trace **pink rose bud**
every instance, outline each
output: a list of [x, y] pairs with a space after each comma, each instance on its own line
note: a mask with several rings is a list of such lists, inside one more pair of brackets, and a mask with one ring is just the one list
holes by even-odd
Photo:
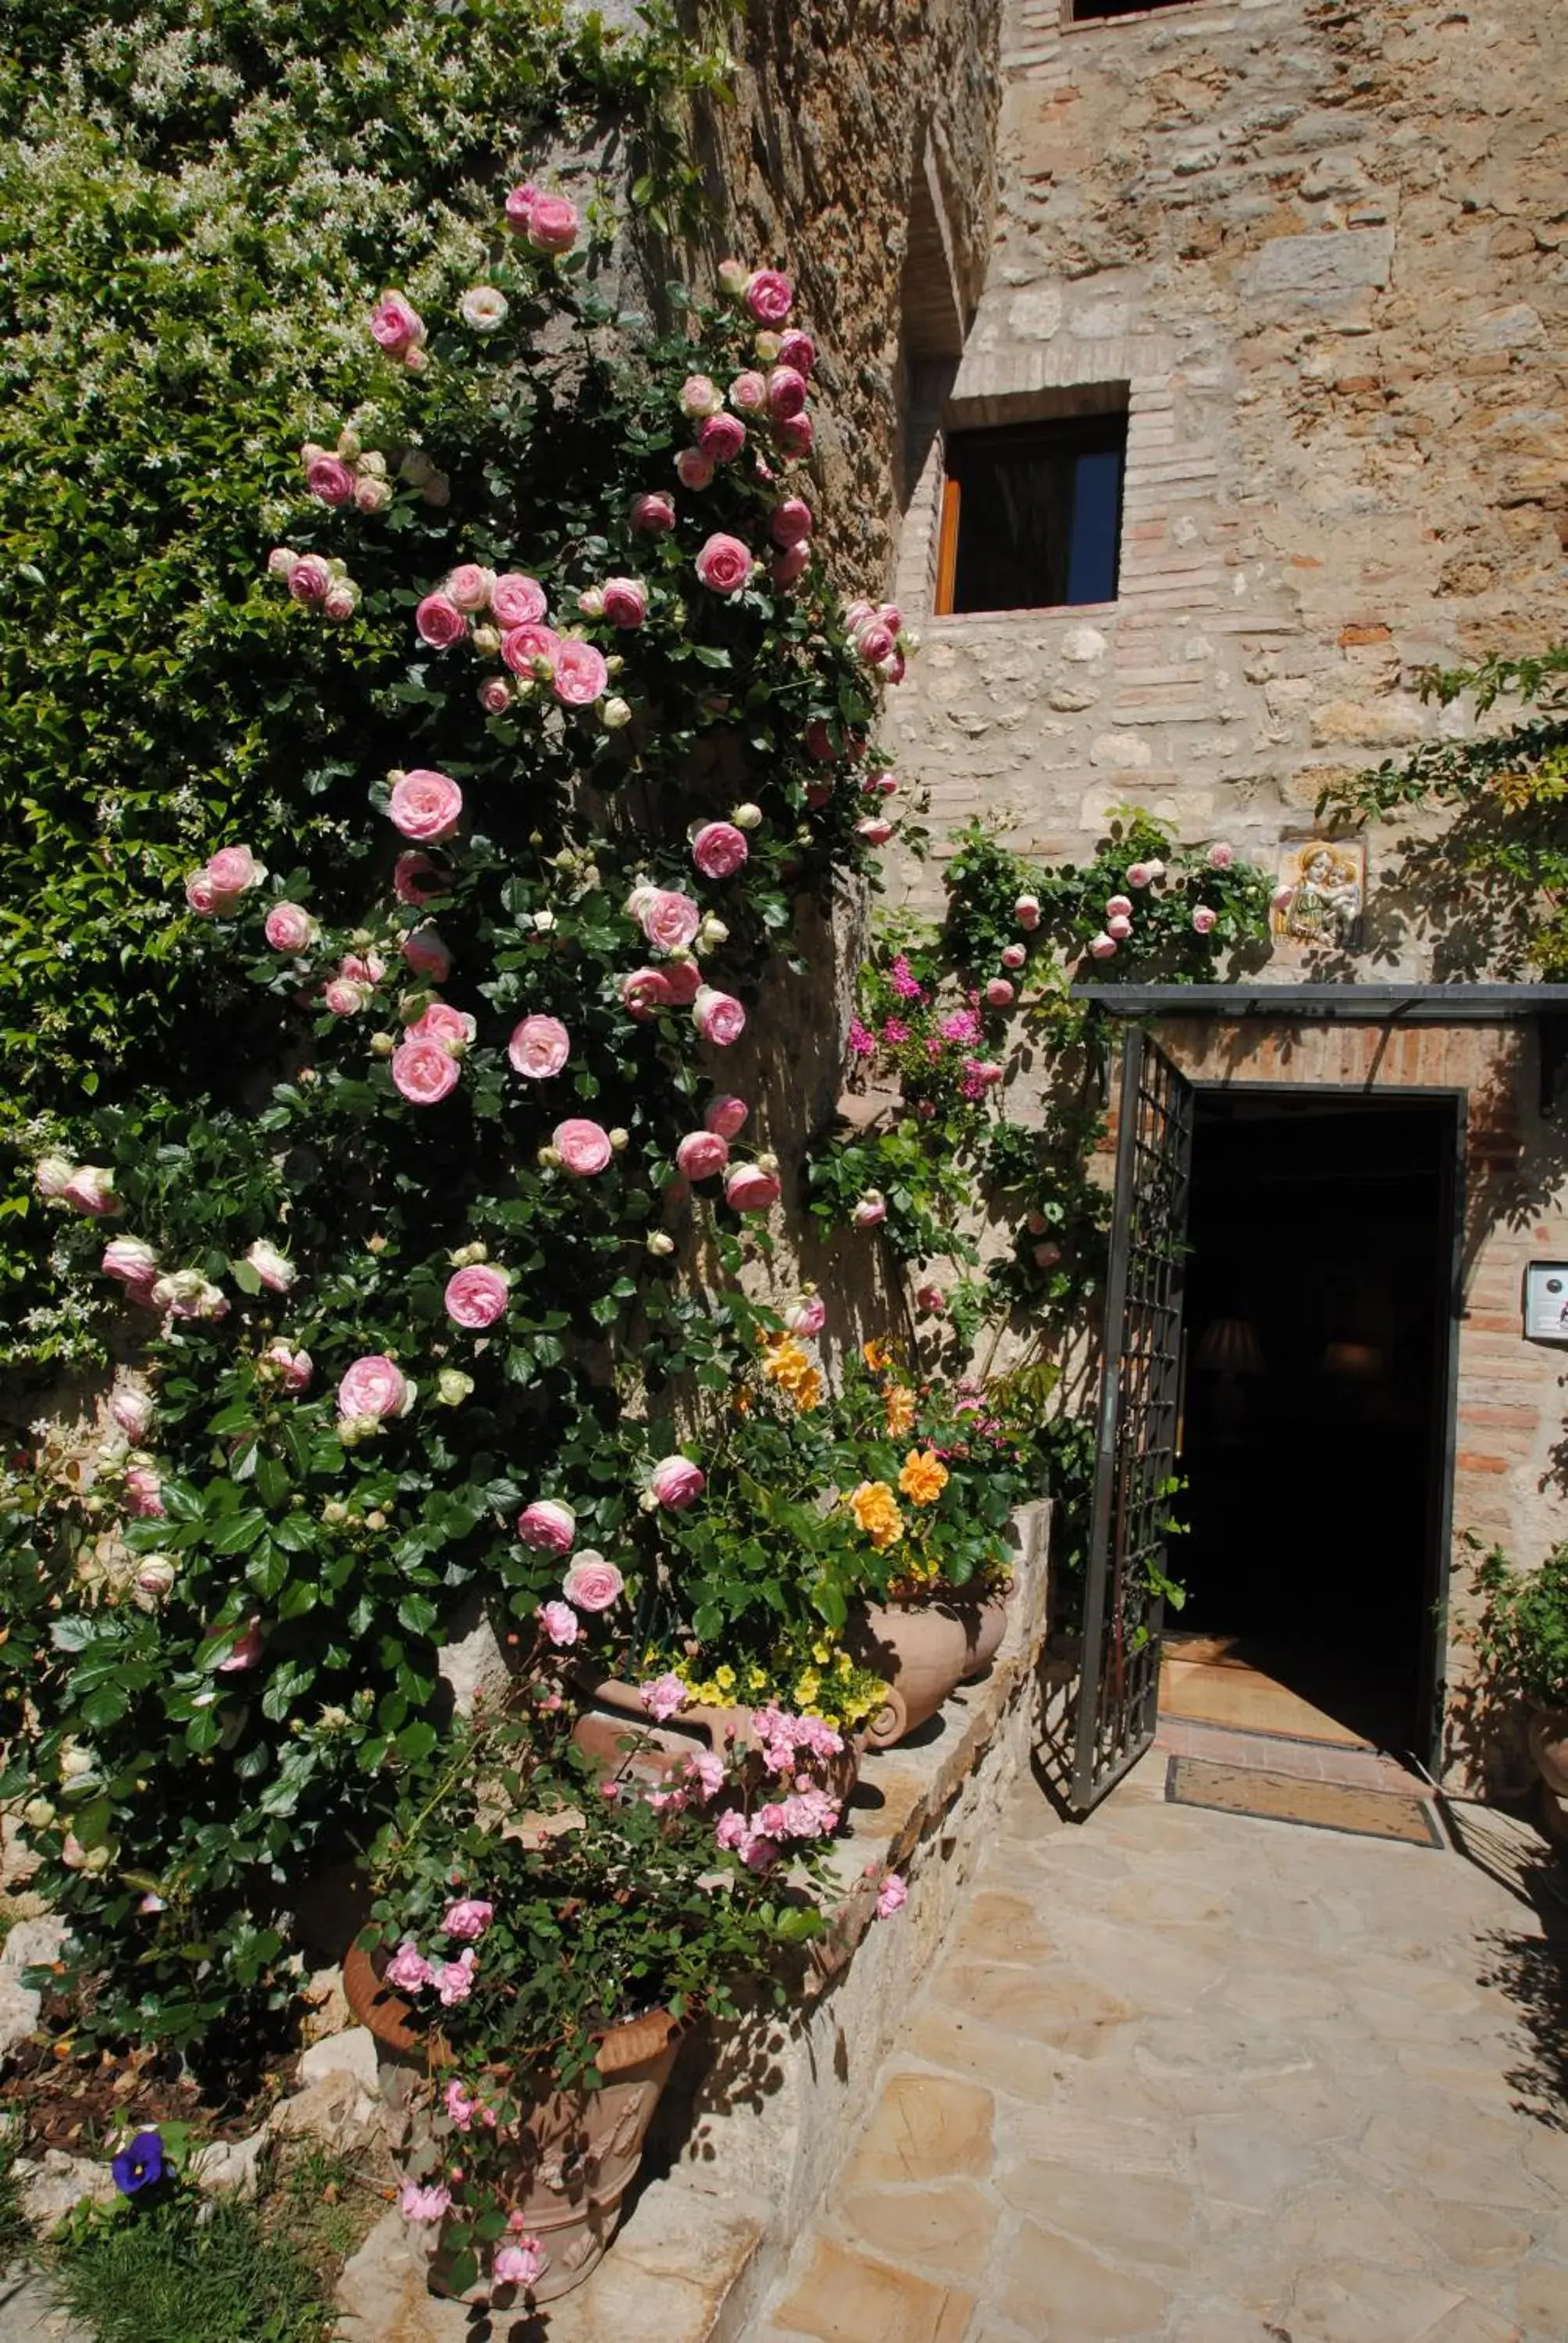
[[538, 622], [527, 622], [509, 628], [502, 639], [501, 654], [504, 662], [513, 672], [528, 679], [550, 679], [563, 640], [550, 627]]
[[264, 931], [267, 943], [278, 951], [293, 954], [304, 952], [315, 942], [319, 932], [317, 921], [303, 907], [286, 901], [280, 901], [272, 907], [266, 916]]
[[264, 1287], [271, 1292], [289, 1292], [297, 1282], [298, 1272], [293, 1262], [276, 1247], [264, 1239], [257, 1239], [251, 1244], [244, 1257]]
[[675, 1152], [675, 1161], [681, 1173], [689, 1180], [699, 1181], [715, 1176], [725, 1170], [729, 1163], [729, 1151], [727, 1140], [714, 1131], [704, 1130], [687, 1134], [678, 1141]]
[[508, 1046], [508, 1057], [517, 1071], [529, 1080], [545, 1080], [558, 1075], [565, 1067], [570, 1056], [570, 1036], [565, 1025], [553, 1017], [537, 1014], [527, 1017], [515, 1028]]
[[407, 1027], [408, 1035], [436, 1040], [447, 1048], [450, 1054], [459, 1057], [474, 1041], [476, 1031], [476, 1020], [470, 1012], [461, 1011], [445, 1002], [431, 1001], [417, 1020]]
[[642, 626], [647, 615], [648, 597], [646, 586], [639, 580], [623, 578], [612, 578], [606, 580], [602, 589], [603, 614], [609, 622], [619, 628], [631, 629]]
[[803, 457], [809, 451], [814, 438], [814, 427], [809, 415], [802, 413], [792, 417], [779, 418], [774, 425], [775, 439], [781, 451], [789, 456]]
[[539, 195], [532, 204], [523, 229], [529, 247], [543, 254], [557, 255], [569, 252], [577, 242], [581, 222], [576, 206], [565, 197]]
[[779, 1200], [781, 1186], [778, 1174], [759, 1164], [733, 1166], [726, 1175], [725, 1185], [726, 1202], [737, 1212], [765, 1212]]
[[1100, 932], [1091, 939], [1087, 948], [1091, 956], [1098, 960], [1107, 959], [1114, 954], [1118, 948], [1117, 940], [1106, 932]]
[[794, 291], [791, 280], [780, 272], [760, 268], [751, 274], [747, 283], [744, 297], [753, 317], [763, 327], [781, 326], [788, 317], [793, 304]]
[[609, 1608], [618, 1600], [625, 1587], [621, 1572], [595, 1549], [584, 1548], [576, 1554], [561, 1583], [567, 1600], [580, 1610], [597, 1614]]
[[393, 1053], [390, 1061], [391, 1079], [399, 1094], [412, 1104], [426, 1105], [440, 1102], [457, 1085], [460, 1077], [457, 1061], [440, 1041], [428, 1038], [409, 1036]]
[[760, 826], [764, 818], [760, 808], [752, 801], [745, 801], [731, 809], [729, 819], [735, 827], [746, 832], [753, 831]]
[[633, 971], [621, 980], [621, 1003], [637, 1021], [647, 1021], [656, 1015], [659, 1008], [671, 1005], [673, 997], [668, 980], [663, 971], [646, 967]]
[[743, 299], [749, 279], [749, 272], [744, 263], [733, 257], [726, 257], [719, 263], [716, 274], [719, 287], [732, 299]]
[[1035, 1264], [1042, 1269], [1050, 1269], [1060, 1262], [1061, 1256], [1060, 1246], [1053, 1242], [1048, 1242], [1035, 1245], [1032, 1249], [1032, 1258]]
[[855, 824], [857, 833], [869, 847], [879, 848], [887, 843], [894, 833], [894, 822], [883, 816], [868, 815]]
[[687, 447], [679, 451], [676, 458], [676, 468], [681, 484], [691, 490], [702, 490], [711, 485], [715, 468], [710, 459], [697, 447]]
[[917, 1308], [927, 1314], [940, 1315], [946, 1311], [946, 1297], [941, 1287], [930, 1283], [922, 1285], [916, 1290], [914, 1298]]
[[1135, 907], [1130, 898], [1118, 893], [1108, 900], [1105, 908], [1107, 918], [1130, 918]]
[[739, 1001], [712, 987], [701, 986], [697, 991], [692, 1005], [692, 1021], [702, 1039], [714, 1046], [728, 1047], [739, 1040], [746, 1024], [746, 1011]]
[[258, 1622], [253, 1617], [233, 1644], [226, 1656], [217, 1664], [216, 1673], [226, 1674], [244, 1672], [257, 1664], [263, 1654], [264, 1645]]
[[815, 367], [817, 356], [816, 347], [810, 337], [798, 329], [790, 329], [783, 334], [779, 340], [778, 357], [780, 365], [793, 368], [804, 377], [809, 377]]
[[406, 357], [408, 351], [422, 345], [426, 337], [426, 327], [419, 315], [400, 293], [391, 292], [383, 297], [373, 311], [370, 322], [370, 331], [378, 347], [390, 357]]
[[1219, 872], [1231, 868], [1234, 860], [1234, 849], [1228, 843], [1221, 841], [1215, 844], [1210, 849], [1207, 860], [1210, 868]]
[[749, 1110], [745, 1101], [732, 1094], [720, 1094], [710, 1102], [704, 1114], [704, 1128], [727, 1141], [737, 1137], [749, 1119]]
[[143, 1240], [128, 1237], [117, 1237], [107, 1242], [99, 1266], [104, 1273], [121, 1282], [130, 1288], [147, 1286], [158, 1273], [158, 1261], [154, 1248]]
[[854, 1226], [860, 1229], [869, 1229], [880, 1224], [886, 1219], [887, 1210], [886, 1199], [879, 1190], [871, 1189], [865, 1191], [853, 1206], [850, 1217]]
[[736, 538], [719, 532], [710, 536], [698, 554], [695, 565], [699, 579], [711, 590], [728, 596], [740, 592], [749, 581], [753, 559], [749, 548]]
[[462, 611], [447, 595], [437, 592], [426, 597], [417, 606], [415, 614], [416, 629], [423, 641], [437, 650], [445, 650], [467, 637], [467, 626]]
[[600, 618], [606, 614], [603, 588], [595, 585], [578, 596], [578, 608], [581, 614], [592, 618]]
[[116, 1426], [133, 1444], [140, 1444], [148, 1435], [156, 1412], [152, 1395], [137, 1384], [120, 1381], [114, 1386], [106, 1403], [108, 1413]]
[[477, 696], [481, 706], [488, 715], [497, 716], [503, 714], [513, 701], [513, 689], [504, 678], [489, 677], [479, 686]]
[[702, 423], [698, 433], [698, 444], [701, 453], [716, 467], [737, 460], [745, 447], [747, 436], [745, 424], [736, 416], [726, 411], [708, 417]]
[[504, 203], [504, 216], [508, 226], [514, 233], [524, 234], [535, 206], [539, 198], [540, 191], [533, 182], [523, 182], [509, 191]]
[[358, 606], [359, 589], [348, 580], [340, 580], [334, 583], [322, 601], [321, 608], [324, 618], [334, 623], [344, 623], [353, 616]]
[[614, 1151], [609, 1134], [594, 1121], [584, 1118], [571, 1118], [558, 1124], [553, 1131], [551, 1142], [563, 1168], [575, 1178], [590, 1177], [601, 1172], [609, 1165]]
[[538, 580], [523, 573], [508, 572], [495, 578], [488, 600], [492, 615], [504, 628], [537, 624], [546, 618], [547, 598], [543, 588]]
[[669, 1511], [685, 1511], [700, 1497], [706, 1485], [706, 1475], [699, 1466], [681, 1454], [664, 1457], [654, 1467], [648, 1478], [648, 1490], [659, 1506]]
[[297, 1394], [307, 1389], [313, 1378], [314, 1365], [310, 1355], [302, 1349], [294, 1349], [286, 1340], [271, 1342], [261, 1354], [261, 1361], [277, 1379], [283, 1390], [291, 1394]]
[[1128, 940], [1133, 933], [1132, 922], [1130, 918], [1121, 915], [1108, 919], [1105, 932], [1119, 943]]
[[984, 990], [984, 996], [988, 1005], [993, 1008], [1003, 1008], [1010, 1005], [1016, 997], [1014, 985], [1005, 978], [995, 977], [988, 980]]
[[1014, 906], [1014, 916], [1019, 925], [1031, 931], [1039, 927], [1042, 909], [1037, 897], [1026, 894], [1016, 899]]
[[769, 533], [776, 544], [785, 549], [798, 546], [810, 536], [813, 527], [813, 516], [809, 507], [802, 498], [791, 497], [784, 499], [776, 507], [769, 518]]
[[572, 1508], [558, 1501], [545, 1499], [532, 1501], [518, 1516], [516, 1529], [519, 1539], [537, 1552], [558, 1554], [569, 1553], [576, 1538], [576, 1517]]
[[401, 774], [392, 788], [387, 809], [389, 820], [403, 835], [422, 843], [434, 843], [447, 837], [456, 830], [463, 813], [463, 799], [460, 789], [449, 777], [429, 769], [414, 769]]
[[634, 531], [655, 534], [668, 533], [675, 525], [676, 515], [673, 499], [663, 491], [638, 494], [632, 498], [629, 512], [630, 526]]
[[804, 410], [809, 396], [809, 387], [805, 377], [791, 367], [780, 364], [771, 370], [767, 378], [767, 393], [769, 414], [777, 420], [789, 419], [799, 415]]
[[1191, 928], [1200, 935], [1208, 934], [1215, 926], [1219, 916], [1218, 911], [1208, 906], [1200, 904], [1194, 908], [1191, 916]]
[[823, 1330], [827, 1315], [826, 1305], [819, 1293], [810, 1292], [802, 1294], [786, 1305], [782, 1314], [786, 1330], [798, 1337], [813, 1338]]
[[1283, 884], [1275, 890], [1271, 898], [1271, 907], [1278, 912], [1287, 910], [1293, 900], [1297, 890], [1293, 884]]
[[744, 832], [729, 822], [715, 821], [704, 824], [696, 832], [691, 842], [692, 859], [698, 870], [706, 877], [715, 880], [729, 879], [745, 865], [749, 857], [749, 847]]
[[340, 508], [353, 501], [356, 483], [354, 471], [338, 458], [323, 452], [316, 455], [307, 465], [307, 483], [311, 494], [328, 508]]
[[549, 1642], [558, 1649], [570, 1648], [578, 1639], [579, 1626], [576, 1614], [567, 1603], [556, 1599], [541, 1604], [538, 1614], [541, 1626]]
[[1002, 965], [1010, 970], [1020, 970], [1027, 963], [1027, 948], [1018, 944], [1004, 946], [1000, 955]]
[[56, 1200], [64, 1197], [75, 1169], [69, 1158], [55, 1153], [48, 1153], [37, 1160], [34, 1171], [34, 1181], [37, 1192], [46, 1200]]

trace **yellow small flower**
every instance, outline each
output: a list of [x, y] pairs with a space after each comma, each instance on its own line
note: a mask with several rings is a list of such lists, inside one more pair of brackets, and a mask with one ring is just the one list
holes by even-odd
[[820, 1680], [815, 1670], [809, 1670], [802, 1674], [796, 1684], [794, 1696], [799, 1707], [802, 1709], [809, 1708], [818, 1697], [820, 1688]]
[[930, 1449], [923, 1451], [911, 1450], [907, 1456], [900, 1474], [899, 1486], [901, 1493], [914, 1503], [922, 1505], [935, 1503], [950, 1477], [947, 1468]]
[[820, 1372], [815, 1368], [809, 1368], [794, 1387], [792, 1394], [800, 1412], [812, 1412], [820, 1404], [823, 1394], [823, 1381]]
[[847, 1502], [859, 1529], [879, 1550], [891, 1544], [903, 1534], [904, 1523], [891, 1489], [884, 1481], [861, 1483], [850, 1494]]
[[818, 1665], [827, 1665], [833, 1656], [830, 1646], [819, 1641], [811, 1646], [811, 1657]]
[[722, 1664], [714, 1671], [714, 1684], [727, 1693], [734, 1689], [737, 1682], [736, 1673], [733, 1668], [727, 1664]]
[[766, 1688], [768, 1679], [766, 1672], [759, 1666], [753, 1666], [749, 1671], [748, 1679], [749, 1688], [754, 1691], [760, 1691]]

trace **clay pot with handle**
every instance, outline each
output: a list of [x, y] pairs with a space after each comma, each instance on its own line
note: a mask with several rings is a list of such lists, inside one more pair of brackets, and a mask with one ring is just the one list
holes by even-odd
[[864, 1728], [867, 1745], [876, 1751], [892, 1747], [933, 1716], [961, 1682], [981, 1672], [1000, 1647], [1006, 1627], [1010, 1587], [966, 1601], [961, 1594], [867, 1604], [854, 1638], [858, 1658], [888, 1679], [888, 1695]]

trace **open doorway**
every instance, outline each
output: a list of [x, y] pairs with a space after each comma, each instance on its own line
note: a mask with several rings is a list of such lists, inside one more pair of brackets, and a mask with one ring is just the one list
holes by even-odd
[[1440, 1556], [1447, 1538], [1448, 1402], [1457, 1153], [1456, 1102], [1451, 1098], [1385, 1103], [1330, 1091], [1200, 1091], [1196, 1103], [1187, 1260], [1182, 1428], [1172, 1573], [1189, 1590], [1185, 1609], [1168, 1617], [1161, 1708], [1181, 1716], [1313, 1740], [1424, 1751], [1429, 1737]]

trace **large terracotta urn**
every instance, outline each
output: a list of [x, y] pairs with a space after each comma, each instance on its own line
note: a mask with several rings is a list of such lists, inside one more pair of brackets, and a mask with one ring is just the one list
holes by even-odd
[[888, 1680], [887, 1698], [865, 1726], [865, 1737], [871, 1749], [891, 1748], [932, 1717], [961, 1682], [981, 1671], [994, 1654], [1005, 1633], [1010, 1587], [966, 1601], [961, 1594], [867, 1604], [854, 1638], [858, 1658]]
[[1568, 1843], [1568, 1710], [1533, 1706], [1525, 1725], [1528, 1749], [1543, 1783], [1542, 1808], [1548, 1835], [1558, 1843]]

